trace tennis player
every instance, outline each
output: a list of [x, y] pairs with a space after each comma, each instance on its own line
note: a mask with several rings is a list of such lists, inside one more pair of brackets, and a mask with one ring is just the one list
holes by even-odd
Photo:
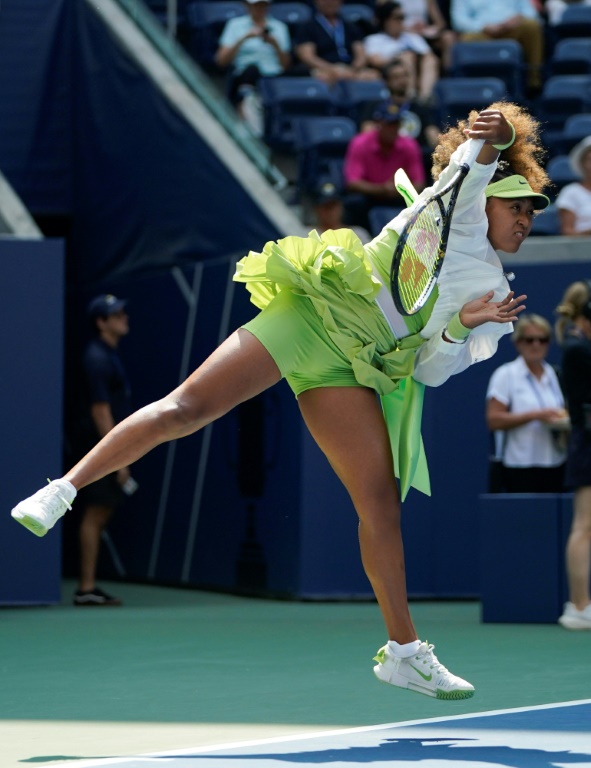
[[540, 151], [537, 122], [517, 105], [497, 103], [443, 134], [434, 156], [435, 186], [457, 170], [469, 137], [486, 141], [462, 186], [454, 214], [448, 250], [437, 287], [420, 313], [406, 318], [391, 312], [393, 303], [388, 289], [390, 262], [406, 213], [401, 214], [365, 247], [349, 229], [310, 234], [307, 238], [291, 237], [267, 243], [261, 253], [251, 252], [238, 263], [234, 279], [245, 284], [261, 313], [233, 334], [177, 389], [122, 421], [70, 471], [12, 509], [12, 516], [36, 535], [43, 536], [70, 507], [79, 489], [133, 462], [159, 444], [194, 433], [245, 400], [255, 396], [285, 377], [295, 394], [309, 430], [348, 491], [358, 514], [362, 562], [381, 608], [389, 642], [378, 651], [374, 671], [379, 680], [437, 698], [460, 699], [473, 696], [474, 686], [449, 672], [436, 658], [433, 646], [419, 640], [407, 603], [403, 549], [400, 526], [401, 502], [411, 485], [428, 494], [430, 489], [420, 431], [423, 385], [437, 386], [474, 363], [491, 357], [501, 336], [512, 331], [512, 321], [524, 308], [524, 296], [514, 297], [494, 249], [515, 253], [530, 232], [534, 213], [549, 203], [540, 191], [548, 179], [535, 158]]

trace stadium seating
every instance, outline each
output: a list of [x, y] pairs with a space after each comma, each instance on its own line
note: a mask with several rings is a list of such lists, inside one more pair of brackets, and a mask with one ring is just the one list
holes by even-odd
[[317, 79], [309, 77], [278, 77], [276, 78], [262, 78], [259, 82], [259, 89], [265, 113], [264, 139], [271, 147], [284, 150], [293, 149], [295, 141], [295, 124], [299, 118], [314, 116], [331, 116], [334, 112], [334, 104], [329, 86]]
[[535, 215], [533, 222], [531, 233], [532, 236], [550, 236], [560, 234], [560, 228], [558, 214], [555, 204], [551, 204], [546, 209]]
[[567, 38], [559, 41], [555, 48], [550, 62], [552, 74], [556, 75], [567, 74], [591, 74], [591, 38]]
[[403, 210], [403, 207], [377, 206], [370, 209], [368, 216], [370, 230], [370, 234], [375, 237], [380, 233], [384, 226]]
[[244, 15], [244, 4], [238, 0], [217, 0], [213, 2], [204, 0], [187, 5], [187, 18], [189, 30], [189, 46], [192, 57], [205, 68], [215, 68], [214, 58], [218, 45], [218, 40], [227, 21], [234, 17]]
[[373, 10], [369, 4], [357, 3], [344, 4], [341, 8], [341, 14], [344, 19], [355, 24], [364, 35], [370, 34], [375, 31], [375, 19]]
[[567, 153], [580, 141], [587, 136], [591, 135], [591, 113], [582, 113], [573, 115], [566, 120], [563, 131], [562, 147], [562, 151]]
[[555, 197], [564, 186], [580, 179], [571, 167], [568, 156], [564, 155], [559, 155], [550, 159], [546, 167], [546, 171], [554, 186], [551, 192], [550, 196]]
[[546, 126], [545, 131], [561, 131], [566, 120], [573, 114], [591, 111], [591, 75], [557, 75], [550, 77], [545, 83], [538, 104], [538, 116]]
[[552, 27], [552, 33], [557, 41], [565, 38], [580, 37], [591, 37], [591, 6], [579, 6], [573, 5], [565, 9], [561, 21]]
[[506, 86], [509, 97], [514, 100], [522, 101], [524, 93], [524, 60], [522, 47], [517, 41], [508, 39], [489, 41], [457, 42], [452, 49], [452, 59], [451, 74], [455, 77], [485, 77], [494, 72], [494, 76], [502, 79]]
[[307, 192], [316, 187], [320, 178], [327, 176], [334, 182], [336, 177], [337, 182], [336, 186], [340, 188], [342, 184], [340, 171], [345, 153], [350, 140], [357, 134], [356, 124], [350, 118], [339, 116], [329, 116], [327, 117], [311, 117], [299, 119], [295, 126], [295, 147], [297, 151], [298, 165], [298, 186], [301, 192]]
[[506, 86], [502, 79], [493, 77], [455, 78], [454, 77], [442, 78], [436, 83], [434, 91], [438, 121], [441, 127], [467, 117], [471, 110], [484, 108], [493, 102], [501, 100], [507, 97], [507, 91]]
[[383, 81], [347, 81], [343, 80], [336, 83], [333, 89], [333, 96], [337, 113], [350, 118], [359, 126], [363, 115], [369, 105], [389, 98], [390, 94]]
[[297, 32], [299, 27], [308, 21], [312, 18], [312, 10], [311, 6], [303, 2], [273, 2], [269, 7], [269, 15], [283, 22], [288, 26], [292, 40]]

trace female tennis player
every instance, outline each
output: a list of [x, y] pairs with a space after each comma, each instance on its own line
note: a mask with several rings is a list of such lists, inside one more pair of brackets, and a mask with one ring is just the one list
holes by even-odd
[[[400, 524], [401, 502], [411, 485], [429, 494], [429, 485], [420, 432], [423, 385], [437, 386], [474, 363], [492, 356], [502, 335], [512, 330], [511, 321], [523, 310], [525, 296], [514, 297], [494, 249], [515, 253], [530, 231], [535, 210], [546, 206], [549, 200], [539, 192], [548, 179], [535, 158], [540, 149], [537, 123], [517, 105], [497, 103], [444, 134], [434, 156], [434, 177], [444, 177], [458, 167], [469, 138], [485, 141], [458, 195], [447, 253], [437, 286], [422, 311], [406, 318], [391, 312], [393, 303], [387, 288], [393, 251], [406, 214], [399, 215], [365, 248], [349, 229], [312, 233], [306, 238], [290, 237], [266, 244], [262, 253], [252, 252], [238, 263], [235, 280], [245, 283], [261, 313], [233, 334], [177, 389], [122, 421], [70, 471], [12, 509], [12, 516], [38, 536], [44, 535], [70, 507], [79, 489], [133, 462], [159, 444], [194, 433], [245, 400], [255, 396], [285, 377], [296, 395], [305, 423], [350, 495], [358, 515], [361, 556], [385, 621], [389, 641], [378, 653], [374, 671], [379, 680], [437, 698], [460, 699], [473, 696], [474, 686], [449, 672], [433, 653], [433, 646], [419, 640], [409, 612]], [[500, 170], [497, 160], [502, 151], [508, 163]], [[394, 475], [400, 477], [400, 493]]]

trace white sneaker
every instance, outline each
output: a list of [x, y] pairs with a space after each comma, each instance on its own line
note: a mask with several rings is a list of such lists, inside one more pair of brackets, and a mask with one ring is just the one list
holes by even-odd
[[440, 699], [463, 699], [473, 697], [475, 689], [470, 683], [452, 674], [441, 664], [433, 653], [434, 645], [426, 642], [421, 642], [418, 651], [409, 658], [403, 658], [395, 655], [387, 644], [382, 647], [374, 659], [379, 662], [374, 668], [375, 675], [381, 681]]
[[563, 614], [559, 617], [558, 622], [565, 628], [573, 630], [591, 630], [591, 604], [587, 605], [583, 610], [578, 610], [572, 602], [565, 603]]
[[45, 535], [65, 513], [69, 509], [77, 493], [75, 487], [67, 480], [61, 479], [53, 481], [30, 497], [18, 503], [11, 513], [12, 517], [33, 533], [40, 537]]

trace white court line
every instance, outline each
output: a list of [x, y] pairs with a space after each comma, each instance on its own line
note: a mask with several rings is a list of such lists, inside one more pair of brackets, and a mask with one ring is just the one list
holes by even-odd
[[158, 759], [163, 757], [172, 758], [218, 751], [309, 740], [347, 734], [363, 733], [405, 727], [485, 717], [489, 717], [522, 712], [527, 712], [591, 704], [591, 699], [565, 702], [472, 713], [450, 716], [446, 716], [370, 726], [336, 729], [297, 735], [273, 737], [203, 746], [175, 751], [168, 750], [163, 752], [135, 755], [118, 758], [108, 758], [91, 761], [70, 761], [66, 763], [57, 764], [52, 768], [98, 768], [102, 766], [120, 764], [135, 759], [149, 760], [151, 758]]

